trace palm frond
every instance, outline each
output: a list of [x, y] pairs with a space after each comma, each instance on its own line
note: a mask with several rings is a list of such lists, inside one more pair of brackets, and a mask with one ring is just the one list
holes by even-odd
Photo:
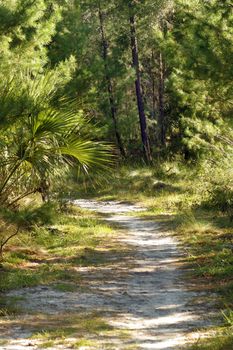
[[107, 168], [113, 161], [113, 157], [111, 151], [112, 146], [108, 144], [101, 143], [92, 141], [82, 140], [72, 138], [68, 140], [66, 145], [60, 147], [60, 151], [62, 155], [71, 157], [75, 159], [78, 163], [80, 165], [86, 170], [94, 166], [94, 167]]

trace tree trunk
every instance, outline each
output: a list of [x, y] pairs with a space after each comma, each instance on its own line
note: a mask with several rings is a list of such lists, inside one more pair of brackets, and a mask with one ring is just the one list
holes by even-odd
[[102, 11], [99, 2], [99, 6], [98, 10], [100, 27], [101, 37], [102, 51], [102, 55], [104, 62], [105, 74], [105, 78], [107, 86], [108, 95], [111, 114], [113, 122], [115, 136], [117, 143], [119, 149], [122, 156], [125, 157], [126, 155], [125, 150], [123, 145], [118, 127], [117, 119], [116, 114], [117, 113], [114, 99], [113, 86], [112, 81], [109, 75], [108, 70], [108, 65], [107, 61], [108, 55], [108, 42], [106, 38], [104, 26], [104, 20]]
[[165, 119], [164, 98], [164, 65], [163, 60], [162, 53], [159, 53], [159, 87], [158, 92], [159, 112], [159, 118], [158, 122], [159, 126], [159, 141], [162, 148], [165, 146], [166, 142], [166, 138]]
[[153, 118], [156, 118], [156, 109], [157, 97], [156, 84], [155, 79], [155, 75], [152, 68], [155, 64], [155, 58], [154, 51], [152, 48], [151, 63], [151, 67], [150, 72], [152, 87], [152, 108]]
[[142, 94], [140, 74], [139, 65], [139, 59], [137, 39], [136, 31], [135, 16], [132, 12], [132, 3], [129, 4], [130, 14], [130, 19], [129, 17], [130, 23], [131, 44], [132, 56], [132, 66], [134, 67], [136, 74], [135, 86], [136, 92], [138, 110], [140, 123], [141, 132], [141, 136], [143, 145], [144, 156], [146, 161], [149, 162], [151, 161], [151, 155], [148, 136], [147, 131], [147, 124], [146, 119]]

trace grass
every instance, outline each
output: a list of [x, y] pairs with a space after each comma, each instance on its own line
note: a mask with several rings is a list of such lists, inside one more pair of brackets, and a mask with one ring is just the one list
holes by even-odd
[[54, 341], [47, 341], [40, 343], [38, 347], [42, 349], [45, 349], [53, 347], [55, 345]]
[[[129, 340], [129, 335], [126, 331], [119, 329], [115, 329], [106, 322], [98, 313], [95, 312], [90, 314], [87, 313], [83, 314], [69, 314], [63, 315], [63, 318], [59, 320], [50, 319], [46, 325], [46, 330], [39, 329], [40, 325], [38, 323], [37, 326], [38, 330], [32, 335], [31, 339], [39, 340], [39, 348], [45, 348], [54, 347], [57, 345], [62, 345], [67, 346], [72, 349], [80, 349], [83, 347], [94, 349], [107, 349], [112, 350], [115, 348], [113, 343], [110, 343], [112, 337], [120, 340], [124, 339]], [[138, 349], [135, 345], [133, 346], [126, 346], [124, 350], [131, 349]], [[109, 343], [102, 343], [102, 339], [103, 335], [107, 339], [109, 339]], [[52, 324], [55, 320], [55, 326]], [[63, 327], [65, 323], [67, 327]], [[59, 327], [59, 322], [61, 323]]]
[[[159, 167], [136, 166], [127, 166], [119, 168], [114, 174], [110, 181], [99, 187], [98, 191], [94, 190], [91, 183], [85, 183], [85, 191], [82, 187], [77, 191], [72, 181], [70, 185], [76, 196], [96, 197], [97, 200], [118, 200], [141, 204], [146, 210], [132, 215], [139, 215], [143, 218], [149, 218], [164, 223], [177, 238], [182, 242], [187, 252], [189, 261], [194, 268], [193, 275], [203, 287], [218, 293], [215, 302], [220, 314], [225, 309], [233, 310], [233, 241], [231, 211], [229, 206], [225, 213], [220, 210], [224, 207], [224, 192], [221, 196], [219, 208], [216, 204], [216, 192], [211, 183], [229, 181], [224, 178], [224, 169], [221, 174], [218, 168], [216, 173], [212, 166], [196, 167], [191, 165], [189, 169], [177, 163], [166, 163]], [[191, 349], [222, 350], [232, 349], [233, 339], [233, 332], [232, 325], [222, 320], [223, 327], [214, 327], [209, 338], [200, 341]], [[212, 191], [214, 195], [214, 203], [211, 199]], [[230, 199], [230, 193], [226, 198]]]
[[[7, 247], [4, 255], [4, 259], [0, 271], [0, 290], [2, 293], [15, 289], [40, 285], [50, 285], [55, 289], [64, 292], [74, 292], [83, 287], [81, 275], [73, 268], [77, 266], [94, 266], [105, 264], [111, 252], [111, 247], [108, 251], [103, 248], [105, 242], [109, 243], [109, 239], [113, 234], [114, 230], [94, 214], [74, 207], [70, 207], [68, 212], [58, 213], [56, 220], [56, 225], [50, 226], [34, 226], [31, 231], [22, 232], [21, 235], [14, 238]], [[0, 301], [0, 316], [13, 316], [23, 312], [17, 304], [17, 300], [7, 297], [2, 294]]]
[[5, 253], [1, 271], [0, 290], [5, 291], [18, 288], [35, 286], [41, 284], [48, 284], [56, 282], [80, 282], [80, 276], [72, 270], [72, 266], [87, 266], [100, 264], [104, 263], [103, 255], [100, 254], [99, 244], [106, 240], [113, 233], [113, 229], [101, 220], [89, 213], [82, 213], [80, 217], [80, 211], [73, 208], [72, 214], [62, 214], [58, 216], [56, 225], [49, 227], [34, 227], [32, 233], [24, 232], [18, 237], [12, 240]]
[[[207, 215], [203, 220], [203, 212], [201, 217], [198, 213], [196, 217], [192, 214], [192, 216], [185, 214], [177, 216], [174, 222], [176, 229], [185, 245], [188, 247], [189, 257], [190, 261], [194, 263], [196, 267], [195, 270], [196, 275], [204, 277], [210, 286], [220, 293], [219, 295], [222, 300], [222, 304], [228, 304], [229, 307], [233, 307], [233, 295], [232, 282], [233, 270], [232, 237], [231, 228], [226, 224], [219, 227], [216, 220], [212, 217]], [[225, 221], [227, 224], [227, 220], [223, 218], [222, 223]]]
[[8, 344], [8, 341], [6, 340], [1, 340], [0, 338], [0, 346], [3, 346]]
[[126, 337], [121, 330], [113, 329], [102, 316], [96, 313], [83, 314], [78, 312], [53, 316], [32, 313], [24, 319], [25, 311], [18, 306], [22, 304], [20, 298], [7, 296], [6, 292], [17, 289], [41, 285], [45, 285], [56, 290], [66, 293], [83, 292], [87, 287], [76, 267], [95, 267], [108, 265], [113, 255], [118, 255], [120, 262], [128, 247], [122, 247], [112, 240], [117, 234], [117, 227], [108, 225], [96, 214], [70, 205], [64, 210], [53, 213], [53, 220], [42, 225], [35, 224], [10, 241], [6, 248], [0, 272], [0, 289], [1, 293], [0, 304], [0, 314], [3, 330], [17, 326], [27, 329], [28, 333], [32, 334], [32, 340], [42, 349], [65, 345], [71, 348], [78, 349], [85, 346], [89, 348], [101, 349], [103, 345], [99, 344], [99, 338], [106, 337], [110, 344], [105, 347], [112, 350], [111, 337], [122, 339]]
[[[233, 293], [233, 258], [232, 249], [233, 245], [232, 224], [230, 216], [213, 207], [207, 205], [210, 194], [209, 180], [201, 173], [200, 169], [188, 169], [176, 164], [166, 164], [161, 167], [122, 167], [114, 173], [110, 181], [106, 182], [94, 189], [87, 183], [83, 186], [70, 180], [65, 198], [71, 193], [73, 198], [94, 197], [98, 200], [118, 200], [141, 204], [146, 210], [132, 215], [139, 215], [143, 218], [156, 220], [163, 223], [183, 244], [187, 252], [189, 262], [194, 268], [193, 275], [199, 284], [210, 290], [217, 292], [216, 302], [220, 315], [222, 310], [228, 310], [223, 318], [222, 326], [213, 327], [209, 337], [200, 340], [190, 348], [194, 350], [232, 350], [233, 336], [232, 327]], [[50, 285], [57, 290], [71, 293], [81, 288], [85, 288], [81, 277], [74, 267], [79, 266], [103, 266], [108, 263], [109, 256], [117, 250], [119, 256], [124, 253], [121, 247], [117, 247], [115, 243], [109, 246], [109, 240], [117, 231], [117, 227], [110, 226], [102, 221], [96, 214], [67, 205], [64, 212], [53, 213], [53, 220], [46, 218], [47, 222], [41, 226], [42, 218], [28, 231], [22, 232], [20, 236], [14, 238], [9, 244], [5, 253], [1, 271], [0, 288], [2, 292], [23, 287], [34, 286], [43, 284]], [[99, 348], [96, 339], [103, 333], [107, 334], [110, 340], [109, 349], [112, 349], [111, 338], [113, 331], [121, 340], [128, 335], [117, 330], [112, 330], [100, 315], [85, 315], [81, 316], [73, 315], [62, 315], [62, 323], [65, 327], [60, 324], [59, 320], [51, 320], [43, 326], [43, 322], [39, 322], [33, 336], [40, 340], [40, 347], [47, 348], [65, 342], [74, 336], [75, 341], [69, 341], [72, 348], [90, 347]], [[17, 299], [9, 303], [9, 299], [2, 297], [0, 304], [2, 316], [14, 316], [22, 312], [17, 306]], [[129, 344], [128, 348], [137, 349], [137, 346]]]
[[81, 339], [79, 340], [73, 344], [72, 343], [72, 348], [75, 349], [80, 349], [82, 347], [92, 347], [96, 346], [96, 342], [91, 340], [83, 339]]
[[18, 315], [21, 313], [21, 309], [17, 303], [23, 299], [20, 297], [10, 297], [0, 296], [0, 317], [5, 317]]
[[37, 329], [31, 337], [32, 340], [37, 339], [40, 348], [46, 348], [58, 345], [63, 345], [73, 349], [78, 349], [83, 346], [99, 348], [99, 340], [104, 335], [109, 338], [114, 330], [115, 337], [121, 331], [115, 330], [102, 318], [100, 314], [95, 312], [91, 313], [83, 313], [76, 314], [72, 313], [63, 315], [56, 318], [53, 316], [48, 317], [45, 324], [43, 318], [32, 326]]
[[216, 331], [216, 335], [212, 337], [207, 337], [206, 339], [202, 339], [200, 340], [195, 344], [190, 347], [190, 350], [232, 350], [233, 338], [232, 330], [226, 330], [224, 331], [220, 329]]
[[232, 335], [223, 334], [222, 336], [216, 336], [213, 341], [205, 340], [203, 341], [194, 346], [191, 347], [192, 350], [200, 349], [205, 350], [232, 350], [232, 343], [233, 339]]
[[77, 291], [77, 285], [68, 283], [58, 283], [53, 286], [54, 289], [62, 292], [73, 292]]

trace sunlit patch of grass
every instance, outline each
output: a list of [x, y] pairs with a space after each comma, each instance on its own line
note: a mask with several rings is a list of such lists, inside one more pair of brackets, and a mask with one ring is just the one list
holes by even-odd
[[41, 343], [37, 344], [37, 348], [44, 349], [51, 348], [55, 346], [53, 345], [57, 344], [53, 341], [51, 340], [47, 341], [45, 341]]
[[8, 259], [7, 260], [9, 264], [13, 264], [15, 265], [22, 264], [24, 262], [28, 260], [28, 255], [23, 252], [19, 251], [15, 251], [8, 255]]
[[2, 346], [7, 345], [9, 341], [6, 339], [0, 339], [0, 346]]
[[66, 327], [68, 328], [59, 328], [44, 330], [33, 334], [32, 339], [49, 339], [51, 342], [51, 340], [64, 339], [71, 335], [75, 333], [76, 329], [74, 328]]
[[176, 221], [177, 228], [183, 241], [189, 248], [190, 259], [197, 262], [197, 271], [204, 276], [209, 276], [219, 280], [227, 278], [231, 278], [233, 271], [233, 260], [231, 242], [227, 241], [227, 230], [223, 231], [215, 226], [214, 222], [203, 221], [203, 219], [196, 218], [192, 212], [178, 217]]
[[5, 291], [16, 288], [20, 288], [37, 285], [40, 281], [41, 280], [40, 275], [41, 274], [35, 274], [35, 271], [19, 270], [15, 268], [7, 268], [2, 274], [1, 283], [0, 287], [1, 291]]
[[233, 338], [233, 330], [226, 330], [228, 331], [221, 332], [217, 332], [215, 336], [210, 338], [207, 337], [206, 339], [201, 339], [195, 344], [193, 345], [188, 349], [193, 350], [232, 350]]
[[35, 286], [41, 284], [49, 284], [62, 281], [73, 281], [78, 284], [80, 277], [73, 267], [91, 264], [92, 265], [104, 263], [105, 258], [105, 254], [98, 254], [98, 245], [112, 235], [114, 231], [109, 225], [102, 220], [91, 213], [77, 209], [72, 206], [70, 212], [57, 214], [57, 225], [40, 227], [36, 227], [30, 232], [24, 232], [13, 240], [4, 255], [4, 259], [2, 266], [0, 285], [0, 291], [6, 291], [12, 289]]
[[125, 329], [122, 329], [118, 331], [119, 338], [123, 340], [127, 340], [130, 339], [130, 334], [129, 330]]
[[33, 287], [39, 284], [49, 284], [58, 281], [71, 281], [78, 282], [80, 281], [80, 277], [78, 273], [70, 269], [70, 266], [65, 264], [48, 264], [42, 264], [35, 268], [31, 269], [20, 269], [9, 267], [3, 271], [0, 285], [0, 289], [3, 291], [19, 288], [29, 287]]
[[71, 348], [74, 349], [80, 349], [82, 347], [93, 347], [98, 346], [98, 342], [97, 342], [93, 340], [89, 340], [84, 338], [82, 339], [81, 339], [74, 343], [72, 343]]
[[124, 346], [124, 350], [140, 350], [140, 346], [132, 344], [133, 345], [129, 345], [125, 347]]
[[[206, 212], [204, 210], [194, 211], [189, 210], [184, 212], [176, 217], [174, 224], [176, 231], [186, 247], [190, 261], [194, 267], [194, 273], [202, 279], [208, 281], [208, 285], [214, 292], [218, 292], [218, 296], [216, 302], [219, 308], [225, 309], [227, 304], [228, 308], [233, 308], [233, 284], [231, 283], [233, 274], [233, 267], [232, 242], [231, 228], [227, 225], [223, 224], [224, 220], [220, 220], [223, 225], [219, 225], [212, 213]], [[231, 350], [233, 342], [233, 313], [231, 312], [227, 322], [223, 329], [214, 328], [212, 333], [209, 337], [202, 339], [191, 347], [192, 350]], [[232, 324], [229, 321], [231, 318]]]
[[[60, 344], [64, 344], [72, 348], [78, 348], [82, 346], [89, 346], [91, 347], [99, 345], [100, 336], [106, 335], [109, 340], [113, 331], [114, 333], [114, 337], [118, 337], [118, 329], [115, 333], [115, 329], [111, 326], [97, 313], [92, 312], [83, 314], [82, 313], [74, 314], [72, 313], [54, 316], [49, 316], [36, 319], [30, 322], [31, 327], [34, 329], [31, 339], [35, 340], [43, 347], [50, 344], [54, 346]], [[120, 338], [121, 331], [119, 331], [119, 340]]]

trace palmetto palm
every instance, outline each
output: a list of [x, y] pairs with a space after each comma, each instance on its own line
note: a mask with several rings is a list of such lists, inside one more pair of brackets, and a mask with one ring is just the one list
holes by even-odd
[[2, 134], [0, 137], [0, 149], [1, 153], [0, 160], [1, 169], [0, 186], [0, 198], [2, 202], [11, 203], [16, 201], [31, 192], [35, 191], [38, 187], [42, 179], [59, 174], [63, 170], [73, 165], [78, 165], [86, 171], [91, 167], [99, 167], [103, 169], [109, 166], [110, 158], [110, 146], [106, 144], [91, 140], [85, 133], [84, 137], [82, 130], [87, 123], [83, 117], [77, 112], [72, 103], [59, 103], [59, 108], [51, 107], [52, 104], [47, 101], [39, 100], [39, 96], [37, 89], [28, 91], [35, 99], [30, 110], [26, 107], [22, 114], [16, 118], [12, 118], [12, 122], [8, 123], [2, 130]]

